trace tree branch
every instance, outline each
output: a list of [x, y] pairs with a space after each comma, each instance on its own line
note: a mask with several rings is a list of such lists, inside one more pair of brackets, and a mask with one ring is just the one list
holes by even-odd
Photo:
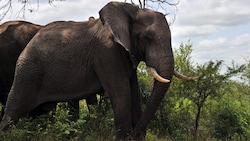
[[[173, 14], [173, 15], [171, 19], [171, 21], [169, 21], [170, 26], [174, 22], [176, 18], [176, 14], [178, 11], [178, 7], [177, 7], [180, 1], [180, 0], [175, 1], [177, 2], [167, 2], [170, 0], [143, 0], [145, 1], [145, 5], [147, 6], [144, 6], [154, 10], [161, 12], [166, 16], [172, 14]], [[173, 9], [174, 10], [169, 10], [169, 9]]]
[[[36, 0], [36, 5], [35, 7], [33, 3], [32, 5], [30, 0], [18, 0], [18, 3], [20, 3], [21, 7], [19, 11], [17, 12], [17, 16], [20, 16], [20, 14], [22, 18], [25, 18], [25, 14], [27, 10], [30, 12], [34, 12], [38, 10], [39, 8], [39, 6], [40, 0]], [[12, 9], [12, 0], [0, 0], [0, 4], [3, 6], [0, 6], [0, 21], [3, 20], [4, 16], [5, 18], [8, 12], [9, 13]], [[53, 3], [55, 1], [65, 1], [63, 0], [48, 0], [48, 2], [49, 4], [54, 6]]]
[[12, 9], [12, 1], [10, 0], [8, 0], [7, 3], [3, 4], [0, 8], [0, 11], [2, 11], [0, 14], [0, 22], [7, 14], [7, 13], [11, 11]]

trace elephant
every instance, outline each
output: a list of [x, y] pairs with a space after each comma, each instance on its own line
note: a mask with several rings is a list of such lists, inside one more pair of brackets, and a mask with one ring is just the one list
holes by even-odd
[[[0, 25], [0, 101], [4, 107], [5, 103], [6, 104], [8, 93], [12, 85], [13, 79], [14, 79], [14, 75], [16, 63], [17, 60], [22, 51], [32, 38], [43, 26], [23, 21], [10, 21], [4, 23]], [[2, 111], [1, 118], [3, 114], [3, 109]]]
[[[135, 5], [123, 2], [108, 2], [99, 12], [100, 18], [82, 22], [67, 21], [53, 22], [40, 29], [37, 33], [31, 40], [19, 57], [17, 62], [14, 79], [8, 98], [3, 119], [0, 125], [1, 130], [7, 129], [10, 123], [15, 123], [23, 115], [31, 111], [38, 106], [47, 102], [55, 102], [84, 99], [97, 93], [105, 92], [110, 99], [114, 115], [114, 122], [117, 132], [116, 138], [122, 140], [143, 138], [146, 134], [146, 129], [148, 124], [153, 117], [169, 87], [172, 77], [176, 73], [174, 70], [174, 59], [171, 44], [171, 34], [168, 23], [165, 17], [162, 13], [147, 9], [142, 9]], [[154, 76], [154, 83], [151, 96], [144, 111], [142, 109], [136, 70], [137, 66], [140, 61], [144, 61]]]
[[[11, 88], [14, 77], [16, 62], [19, 56], [23, 50], [36, 33], [42, 28], [45, 26], [35, 24], [25, 21], [9, 21], [0, 25], [0, 101], [4, 107], [6, 103], [8, 94]], [[73, 101], [69, 102], [70, 111], [69, 111], [72, 116], [72, 120], [77, 120], [79, 117], [79, 101], [77, 100], [78, 101]], [[54, 108], [56, 104], [52, 103], [53, 104], [43, 105], [38, 108], [37, 108], [29, 114], [33, 116], [40, 115], [49, 111]], [[93, 96], [87, 99], [86, 100], [89, 105], [97, 103], [96, 102], [96, 96]], [[0, 117], [1, 120], [4, 113], [4, 111], [2, 108]], [[89, 20], [93, 19], [93, 17], [90, 17]]]

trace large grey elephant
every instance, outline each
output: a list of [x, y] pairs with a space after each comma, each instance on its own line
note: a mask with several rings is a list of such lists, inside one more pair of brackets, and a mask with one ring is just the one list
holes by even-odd
[[[0, 101], [4, 107], [5, 103], [6, 104], [8, 94], [13, 82], [16, 63], [17, 60], [19, 56], [25, 47], [28, 43], [33, 37], [43, 26], [23, 21], [10, 21], [4, 23], [0, 25]], [[2, 113], [0, 117], [2, 117], [4, 109], [3, 111], [2, 109]]]
[[[44, 26], [35, 24], [25, 21], [9, 21], [0, 25], [0, 101], [4, 107], [6, 103], [8, 94], [11, 88], [14, 77], [16, 63], [19, 56], [23, 50], [36, 33]], [[79, 106], [78, 101], [71, 101], [70, 103], [69, 101], [70, 109], [70, 114], [73, 115], [72, 119], [74, 120], [78, 119], [79, 115]], [[55, 107], [55, 104], [54, 104], [50, 106], [41, 106], [32, 111], [30, 114], [36, 116], [34, 115], [39, 115], [48, 111], [49, 111], [50, 107]], [[88, 99], [88, 103], [94, 103], [92, 102], [95, 97], [94, 97], [89, 100]], [[0, 118], [1, 120], [4, 112], [2, 108]]]
[[[5, 110], [5, 114], [1, 123], [0, 129], [6, 129], [11, 121], [15, 121], [24, 114], [31, 111], [39, 105], [47, 102], [75, 100], [82, 99], [94, 94], [104, 91], [109, 97], [113, 108], [118, 139], [126, 139], [130, 137], [137, 138], [141, 136], [145, 136], [146, 127], [152, 118], [169, 87], [174, 72], [174, 61], [171, 44], [171, 35], [169, 27], [164, 15], [158, 12], [147, 9], [141, 9], [134, 5], [120, 2], [110, 2], [99, 11], [100, 19], [95, 19], [84, 22], [55, 22], [47, 25], [39, 31], [30, 42], [21, 54], [17, 62], [16, 70], [13, 85], [10, 91]], [[137, 79], [136, 68], [140, 61], [145, 61], [147, 66], [151, 69], [155, 80], [151, 97], [146, 109], [142, 112], [140, 97]]]

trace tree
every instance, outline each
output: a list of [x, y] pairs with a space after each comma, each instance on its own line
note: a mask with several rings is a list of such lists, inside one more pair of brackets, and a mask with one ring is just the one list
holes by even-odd
[[243, 75], [243, 80], [245, 80], [248, 84], [249, 86], [250, 84], [250, 60], [247, 61], [245, 72], [244, 70], [242, 77]]
[[196, 81], [190, 82], [191, 81], [187, 81], [182, 85], [184, 92], [183, 90], [182, 94], [196, 105], [196, 112], [194, 122], [194, 124], [193, 135], [196, 139], [198, 135], [198, 129], [200, 124], [201, 114], [206, 102], [209, 98], [213, 98], [223, 96], [226, 92], [225, 88], [227, 88], [227, 84], [231, 81], [231, 77], [240, 73], [244, 71], [244, 65], [239, 66], [232, 64], [232, 66], [231, 67], [227, 67], [227, 72], [224, 74], [221, 73], [221, 69], [223, 65], [223, 61], [222, 60], [214, 62], [215, 61], [210, 61], [206, 63], [202, 64], [193, 65], [190, 55], [192, 51], [192, 45], [188, 43], [184, 46], [182, 43], [180, 46], [179, 51], [175, 51], [177, 52], [175, 59], [176, 59], [176, 64], [182, 68], [175, 67], [182, 73], [188, 73], [188, 71], [191, 75], [195, 73], [200, 78]]

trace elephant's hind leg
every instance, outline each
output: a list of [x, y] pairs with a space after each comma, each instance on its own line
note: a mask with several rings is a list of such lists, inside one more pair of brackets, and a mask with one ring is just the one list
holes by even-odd
[[27, 65], [30, 67], [27, 67], [24, 65], [16, 70], [16, 73], [14, 81], [8, 97], [5, 109], [5, 114], [2, 122], [1, 123], [1, 129], [4, 129], [8, 124], [9, 120], [17, 121], [18, 118], [23, 115], [30, 112], [31, 111], [37, 106], [41, 103], [41, 101], [38, 97], [38, 93], [42, 83], [43, 74], [42, 76], [40, 69], [39, 71], [39, 67], [34, 64], [32, 65]]
[[1, 120], [0, 131], [6, 130], [9, 126], [10, 125], [12, 120], [10, 116], [9, 118], [9, 116], [5, 114], [3, 117], [2, 122]]

